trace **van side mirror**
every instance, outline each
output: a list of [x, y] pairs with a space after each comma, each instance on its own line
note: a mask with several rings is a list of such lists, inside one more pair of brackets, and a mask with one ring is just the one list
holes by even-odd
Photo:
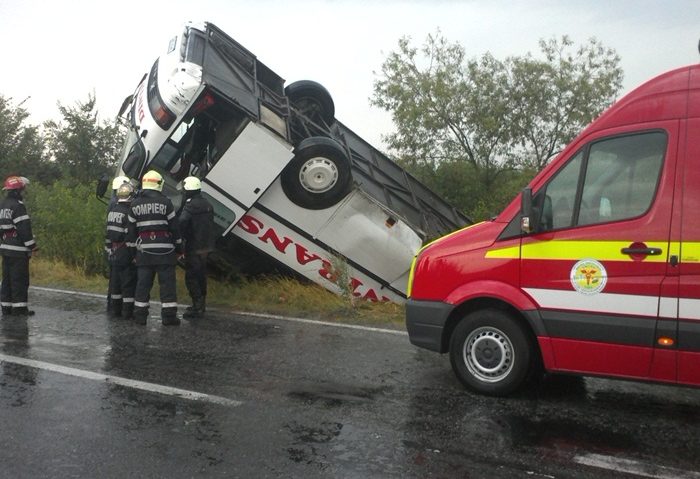
[[523, 189], [521, 196], [521, 231], [527, 234], [531, 233], [535, 231], [536, 223], [536, 219], [534, 214], [532, 190], [531, 188], [527, 187]]

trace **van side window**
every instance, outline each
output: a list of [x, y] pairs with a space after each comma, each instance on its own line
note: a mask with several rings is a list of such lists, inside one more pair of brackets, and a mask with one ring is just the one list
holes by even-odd
[[598, 142], [591, 145], [588, 160], [577, 224], [584, 225], [634, 218], [644, 214], [650, 207], [658, 182], [666, 148], [666, 135], [660, 132], [654, 132], [641, 135], [627, 136]]
[[575, 199], [578, 185], [583, 157], [583, 152], [579, 152], [558, 172], [556, 176], [547, 186], [543, 198], [546, 206], [542, 219], [542, 229], [545, 230], [565, 228], [572, 225]]
[[644, 214], [651, 205], [659, 179], [667, 141], [665, 132], [648, 132], [647, 133], [611, 138], [592, 143], [577, 153], [556, 175], [543, 190], [537, 194], [534, 203], [541, 208], [540, 231], [595, 224], [634, 218]]

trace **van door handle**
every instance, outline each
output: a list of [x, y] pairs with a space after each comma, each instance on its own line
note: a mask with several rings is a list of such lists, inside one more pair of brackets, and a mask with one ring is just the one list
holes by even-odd
[[651, 255], [653, 256], [660, 255], [662, 252], [661, 248], [637, 248], [631, 247], [629, 248], [622, 248], [621, 251], [623, 254], [632, 255]]

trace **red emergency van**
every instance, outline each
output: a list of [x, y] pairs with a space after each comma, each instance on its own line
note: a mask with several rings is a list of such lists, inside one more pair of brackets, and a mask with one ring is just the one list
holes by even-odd
[[618, 101], [591, 124], [560, 153], [496, 219], [470, 226], [429, 244], [417, 254], [410, 272], [406, 318], [410, 340], [414, 345], [450, 355], [452, 367], [464, 386], [483, 394], [506, 395], [520, 388], [537, 371], [613, 377], [700, 386], [700, 64], [674, 70], [652, 79]]

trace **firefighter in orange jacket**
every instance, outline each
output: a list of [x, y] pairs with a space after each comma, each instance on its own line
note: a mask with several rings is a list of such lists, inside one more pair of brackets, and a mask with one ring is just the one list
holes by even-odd
[[30, 218], [23, 202], [22, 194], [29, 182], [26, 178], [17, 176], [10, 176], [5, 179], [3, 189], [7, 193], [6, 197], [0, 204], [0, 230], [2, 234], [2, 244], [0, 244], [0, 253], [3, 258], [3, 267], [2, 284], [0, 288], [0, 303], [3, 315], [17, 315], [24, 316], [33, 315], [34, 311], [28, 310], [29, 259], [37, 247], [32, 231]]

